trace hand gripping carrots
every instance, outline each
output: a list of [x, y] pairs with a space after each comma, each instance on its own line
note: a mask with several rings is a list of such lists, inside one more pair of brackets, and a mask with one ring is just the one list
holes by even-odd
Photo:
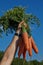
[[22, 26], [21, 35], [19, 39], [18, 40], [19, 52], [18, 50], [18, 55], [19, 59], [22, 53], [23, 55], [23, 59], [27, 58], [26, 57], [26, 51], [28, 51], [29, 56], [32, 56], [32, 47], [36, 54], [37, 52], [38, 54], [38, 48], [37, 48], [33, 39], [32, 36], [29, 37], [27, 32], [24, 26]]

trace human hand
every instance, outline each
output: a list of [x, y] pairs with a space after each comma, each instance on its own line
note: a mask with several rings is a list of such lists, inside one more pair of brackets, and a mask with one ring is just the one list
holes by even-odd
[[26, 29], [27, 25], [24, 21], [24, 20], [20, 22], [18, 26], [18, 29], [20, 29], [23, 24]]
[[20, 33], [21, 32], [21, 28], [23, 24], [26, 29], [27, 25], [24, 21], [24, 20], [19, 23], [19, 24], [16, 32]]

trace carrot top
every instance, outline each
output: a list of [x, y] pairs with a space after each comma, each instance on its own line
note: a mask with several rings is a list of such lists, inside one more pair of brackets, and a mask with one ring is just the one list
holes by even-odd
[[25, 32], [27, 32], [25, 27], [22, 25], [22, 33]]

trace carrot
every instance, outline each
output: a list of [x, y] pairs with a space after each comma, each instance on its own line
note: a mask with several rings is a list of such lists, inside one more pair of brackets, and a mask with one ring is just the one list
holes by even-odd
[[23, 57], [24, 61], [26, 57], [26, 51], [27, 51], [24, 46]]
[[23, 51], [23, 48], [22, 45], [20, 49], [19, 47], [18, 55], [19, 59]]
[[22, 35], [21, 33], [22, 39], [26, 49], [28, 50], [29, 49], [28, 40], [28, 34], [24, 26], [22, 26]]
[[24, 46], [22, 42], [22, 41], [21, 37], [18, 41], [19, 41], [19, 47], [18, 56], [20, 59], [20, 57], [23, 52]]
[[29, 56], [32, 56], [32, 46], [30, 42], [30, 44], [29, 47], [30, 45], [29, 52]]
[[36, 54], [37, 52], [38, 54], [38, 49], [32, 37], [31, 38], [32, 47]]
[[31, 38], [29, 36], [29, 42], [28, 40], [29, 44], [29, 51], [28, 49], [29, 56], [32, 56], [32, 47], [31, 42]]

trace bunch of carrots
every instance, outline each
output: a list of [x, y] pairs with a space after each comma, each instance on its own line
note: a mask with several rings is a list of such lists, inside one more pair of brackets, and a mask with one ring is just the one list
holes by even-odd
[[38, 53], [38, 49], [31, 35], [30, 38], [24, 26], [22, 26], [21, 35], [19, 39], [18, 40], [19, 52], [18, 50], [18, 55], [19, 59], [22, 53], [23, 55], [23, 59], [27, 58], [26, 57], [26, 51], [28, 51], [30, 57], [31, 55], [32, 57], [32, 49], [36, 52], [34, 53]]

